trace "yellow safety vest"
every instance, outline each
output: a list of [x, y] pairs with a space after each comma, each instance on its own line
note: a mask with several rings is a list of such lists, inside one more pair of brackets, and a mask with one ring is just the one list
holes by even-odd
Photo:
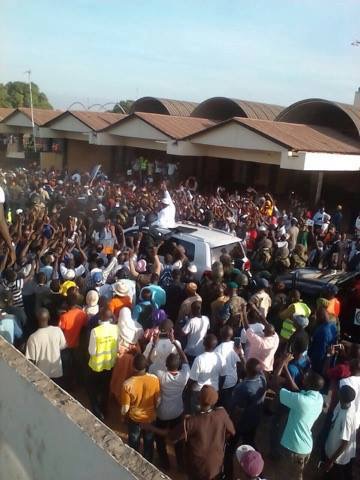
[[89, 364], [88, 364], [91, 369], [96, 372], [101, 372], [105, 370], [111, 370], [114, 366], [117, 357], [118, 335], [118, 329], [117, 325], [109, 324], [104, 323], [95, 328], [94, 331], [96, 342], [96, 354], [90, 356]]
[[[296, 329], [293, 322], [292, 318], [289, 318], [284, 320], [281, 330], [280, 335], [283, 339], [288, 340], [292, 336]], [[310, 308], [304, 303], [300, 302], [298, 302], [293, 304], [295, 308], [295, 311], [293, 315], [302, 315], [306, 317], [309, 317], [311, 312]]]

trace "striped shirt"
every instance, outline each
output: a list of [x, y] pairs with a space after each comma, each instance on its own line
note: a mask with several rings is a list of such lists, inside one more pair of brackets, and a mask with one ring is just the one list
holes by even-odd
[[13, 282], [8, 282], [4, 279], [1, 280], [0, 284], [3, 289], [12, 293], [13, 302], [13, 306], [23, 308], [24, 304], [23, 305], [23, 300], [22, 291], [24, 283], [24, 280], [20, 278], [21, 279], [17, 279]]

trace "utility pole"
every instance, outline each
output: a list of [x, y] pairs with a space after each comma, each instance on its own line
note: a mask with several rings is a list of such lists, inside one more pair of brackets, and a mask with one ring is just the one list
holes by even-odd
[[36, 153], [36, 137], [34, 120], [33, 103], [32, 94], [31, 75], [31, 71], [30, 69], [25, 72], [24, 73], [28, 75], [29, 90], [30, 96], [30, 100], [31, 118], [33, 134], [33, 138], [34, 150]]

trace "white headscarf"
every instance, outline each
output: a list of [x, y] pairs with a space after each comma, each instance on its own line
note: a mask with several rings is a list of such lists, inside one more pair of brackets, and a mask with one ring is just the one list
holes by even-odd
[[139, 339], [143, 336], [143, 329], [137, 321], [133, 320], [131, 314], [131, 310], [126, 307], [122, 307], [119, 313], [118, 319], [118, 323], [120, 339], [120, 343], [136, 344]]

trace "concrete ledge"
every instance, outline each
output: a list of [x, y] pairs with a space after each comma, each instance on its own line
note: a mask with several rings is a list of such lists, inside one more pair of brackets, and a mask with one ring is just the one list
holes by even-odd
[[[55, 408], [71, 421], [87, 438], [107, 455], [110, 463], [116, 462], [119, 467], [119, 479], [125, 478], [124, 469], [129, 472], [128, 478], [133, 478], [141, 480], [163, 480], [169, 478], [123, 442], [114, 432], [100, 421], [77, 401], [54, 383], [10, 344], [0, 337], [0, 365], [3, 361], [20, 376], [22, 380], [27, 382], [28, 386], [33, 389], [50, 403]], [[5, 409], [2, 391], [5, 397], [5, 390], [12, 386], [2, 384], [0, 392], [0, 408]], [[20, 428], [15, 419], [11, 420], [15, 430]], [[31, 405], [29, 404], [27, 415], [31, 415]], [[25, 436], [25, 424], [23, 427]], [[49, 432], [50, 436], [55, 432]], [[61, 441], [66, 442], [64, 437]]]

